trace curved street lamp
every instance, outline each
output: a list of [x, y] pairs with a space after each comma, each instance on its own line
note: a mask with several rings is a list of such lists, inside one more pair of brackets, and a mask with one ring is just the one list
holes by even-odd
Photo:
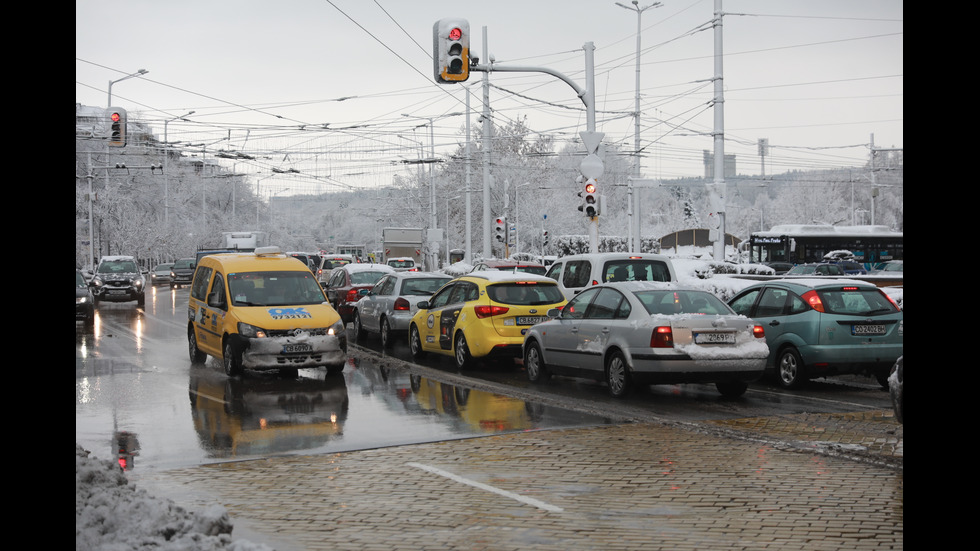
[[134, 73], [130, 74], [122, 78], [118, 79], [114, 81], [110, 80], [108, 84], [108, 100], [107, 107], [112, 107], [112, 88], [113, 84], [131, 78], [144, 75], [148, 73], [149, 71], [145, 69], [141, 69]]

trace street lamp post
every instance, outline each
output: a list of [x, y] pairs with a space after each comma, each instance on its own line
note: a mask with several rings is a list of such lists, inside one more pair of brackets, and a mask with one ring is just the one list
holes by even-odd
[[164, 122], [164, 151], [163, 170], [165, 178], [165, 225], [169, 226], [169, 173], [167, 169], [170, 145], [168, 139], [168, 123], [174, 120], [187, 120], [184, 118], [197, 112], [192, 110], [184, 115], [172, 118]]
[[120, 82], [127, 79], [147, 74], [149, 71], [145, 69], [140, 69], [135, 73], [133, 73], [121, 78], [114, 81], [109, 80], [108, 87], [108, 100], [107, 107], [112, 107], [112, 87], [114, 83]]
[[[616, 2], [618, 6], [636, 12], [637, 16], [635, 87], [634, 139], [635, 149], [635, 155], [633, 171], [635, 178], [639, 179], [641, 175], [640, 154], [641, 149], [640, 142], [640, 89], [641, 85], [640, 78], [641, 36], [641, 18], [644, 10], [661, 6], [660, 1], [640, 9], [638, 0], [632, 0], [632, 7]], [[630, 228], [630, 237], [629, 250], [633, 252], [640, 250], [639, 220], [640, 216], [639, 201], [639, 192], [637, 191], [632, 198]]]

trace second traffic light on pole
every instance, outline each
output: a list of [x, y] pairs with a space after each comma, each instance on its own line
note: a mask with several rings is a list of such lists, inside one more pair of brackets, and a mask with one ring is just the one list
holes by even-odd
[[583, 203], [580, 208], [586, 216], [590, 218], [600, 215], [599, 195], [596, 178], [586, 179], [584, 190], [582, 194], [583, 198]]
[[495, 240], [501, 243], [505, 243], [507, 236], [507, 222], [506, 217], [497, 217], [495, 220], [495, 229], [494, 227]]
[[434, 75], [437, 83], [451, 83], [467, 81], [469, 74], [469, 25], [467, 20], [456, 18], [445, 18], [436, 22], [433, 27], [433, 45]]

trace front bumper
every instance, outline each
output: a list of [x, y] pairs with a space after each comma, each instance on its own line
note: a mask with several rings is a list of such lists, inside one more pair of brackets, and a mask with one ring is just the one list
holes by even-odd
[[[333, 335], [324, 335], [306, 336], [294, 336], [255, 338], [238, 337], [247, 343], [243, 355], [243, 367], [254, 370], [275, 370], [287, 368], [341, 367], [347, 362], [346, 338]], [[292, 351], [288, 348], [304, 348], [304, 351]]]
[[143, 289], [129, 288], [101, 287], [95, 293], [96, 298], [101, 301], [114, 302], [124, 302], [138, 300], [143, 294]]

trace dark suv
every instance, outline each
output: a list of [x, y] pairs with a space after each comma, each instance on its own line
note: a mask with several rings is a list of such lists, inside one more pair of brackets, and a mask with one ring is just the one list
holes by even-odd
[[171, 289], [185, 285], [189, 285], [193, 277], [196, 266], [196, 258], [184, 258], [176, 260], [171, 270], [171, 274], [170, 285]]
[[95, 274], [90, 283], [96, 303], [103, 301], [118, 302], [137, 301], [138, 306], [145, 306], [145, 279], [138, 266], [133, 256], [104, 256], [100, 261]]

